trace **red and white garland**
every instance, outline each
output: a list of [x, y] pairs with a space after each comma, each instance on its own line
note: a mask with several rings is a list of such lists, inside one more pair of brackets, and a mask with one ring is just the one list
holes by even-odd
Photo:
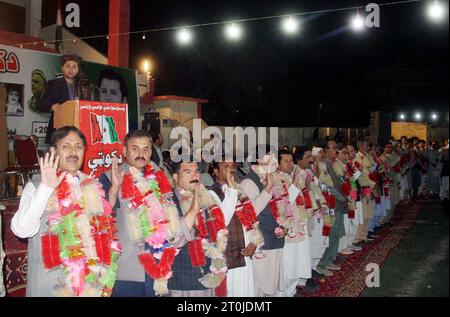
[[120, 255], [121, 249], [116, 234], [117, 229], [110, 204], [106, 201], [104, 192], [100, 184], [95, 180], [80, 172], [75, 176], [67, 175], [53, 193], [49, 199], [45, 212], [48, 218], [48, 225], [49, 231], [41, 237], [43, 263], [46, 269], [53, 269], [62, 268], [66, 279], [55, 287], [56, 295], [61, 297], [76, 296], [87, 297], [110, 296], [116, 279], [118, 267], [117, 261]]
[[[209, 272], [199, 280], [202, 285], [208, 288], [216, 288], [222, 283], [226, 276], [228, 270], [224, 253], [228, 240], [227, 236], [229, 231], [226, 228], [225, 219], [222, 211], [203, 185], [200, 185], [199, 194], [199, 204], [201, 211], [197, 215], [195, 226], [196, 232], [195, 239], [188, 244], [189, 252], [193, 267], [204, 267], [206, 264], [206, 257], [211, 258], [211, 264], [209, 268]], [[193, 197], [193, 193], [188, 191], [180, 191], [181, 197], [180, 205], [185, 215], [190, 209]]]
[[151, 247], [151, 251], [147, 251], [143, 252], [138, 255], [139, 260], [148, 275], [155, 280], [154, 285], [155, 295], [162, 295], [168, 294], [167, 283], [172, 276], [172, 267], [176, 256], [179, 250], [172, 246], [179, 234], [180, 227], [177, 209], [172, 199], [173, 191], [168, 179], [163, 171], [153, 167], [152, 165], [147, 165], [142, 173], [136, 169], [132, 169], [125, 174], [121, 190], [121, 198], [128, 202], [129, 210], [125, 216], [127, 224], [128, 232], [132, 241], [143, 244], [145, 242]]

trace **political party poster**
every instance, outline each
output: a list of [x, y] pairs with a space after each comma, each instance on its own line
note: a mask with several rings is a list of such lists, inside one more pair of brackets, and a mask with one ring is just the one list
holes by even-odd
[[[46, 149], [44, 142], [50, 114], [40, 112], [38, 107], [41, 96], [47, 85], [48, 81], [62, 76], [60, 61], [61, 55], [25, 49], [0, 44], [0, 84], [7, 88], [9, 95], [7, 122], [7, 128], [21, 135], [36, 135], [39, 140], [39, 148]], [[83, 74], [89, 81], [95, 100], [112, 103], [123, 103], [128, 105], [128, 121], [126, 125], [131, 130], [138, 129], [139, 105], [136, 71], [131, 69], [117, 67], [84, 61], [81, 66]]]
[[123, 141], [128, 131], [127, 105], [122, 103], [109, 103], [90, 101], [79, 101], [79, 128], [85, 135], [87, 140], [87, 144], [82, 171], [86, 174], [98, 177], [104, 172], [110, 169], [114, 158], [117, 157], [119, 164], [124, 161], [123, 150]]
[[39, 137], [39, 147], [45, 147], [44, 140], [49, 119], [51, 114], [40, 112], [37, 106], [41, 95], [46, 87], [49, 80], [56, 78], [61, 71], [60, 60], [60, 55], [17, 48], [10, 46], [0, 45], [0, 84], [6, 87], [8, 96], [6, 113], [7, 115], [7, 129], [15, 131], [17, 134], [28, 135], [35, 134]]

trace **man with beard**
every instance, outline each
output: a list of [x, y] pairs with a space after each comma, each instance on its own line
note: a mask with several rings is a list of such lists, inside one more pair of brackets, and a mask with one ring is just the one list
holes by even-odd
[[[400, 180], [400, 171], [395, 169], [398, 162], [392, 154], [393, 150], [393, 146], [391, 142], [386, 142], [383, 147], [383, 152], [380, 156], [380, 160], [382, 161], [385, 166], [387, 170], [387, 175], [389, 179], [390, 208], [387, 213], [387, 217], [381, 222], [389, 222], [392, 216], [397, 204], [399, 200], [399, 188], [398, 188]], [[413, 189], [417, 187], [417, 192], [420, 185], [420, 174], [419, 176], [419, 180], [415, 182], [413, 181]], [[413, 168], [413, 174], [414, 172], [414, 166]]]
[[39, 110], [39, 104], [41, 96], [45, 89], [47, 85], [47, 78], [44, 72], [39, 69], [36, 69], [32, 71], [31, 86], [33, 96], [28, 100], [27, 104], [30, 110], [34, 112], [38, 112]]
[[78, 128], [66, 126], [55, 131], [52, 135], [50, 152], [40, 159], [40, 179], [34, 179], [25, 186], [18, 210], [12, 219], [11, 228], [15, 235], [21, 238], [29, 238], [28, 249], [27, 296], [49, 297], [58, 296], [110, 296], [115, 280], [116, 261], [121, 251], [115, 236], [115, 227], [109, 203], [103, 198], [104, 194], [99, 183], [80, 171], [86, 146], [86, 138]]
[[252, 202], [259, 221], [259, 226], [264, 238], [264, 244], [261, 256], [253, 259], [252, 263], [255, 282], [255, 294], [257, 297], [268, 296], [279, 296], [284, 289], [283, 254], [284, 238], [287, 233], [287, 229], [281, 227], [277, 222], [273, 216], [269, 204], [272, 198], [271, 192], [273, 185], [273, 175], [278, 165], [277, 159], [268, 145], [259, 145], [255, 150], [254, 156], [250, 158], [252, 165], [250, 170], [241, 184], [242, 189]]
[[[114, 160], [112, 170], [101, 175], [100, 180], [108, 194], [108, 199], [115, 209], [118, 226], [118, 234], [122, 248], [122, 256], [119, 261], [118, 278], [114, 288], [113, 297], [150, 297], [167, 294], [167, 279], [155, 275], [146, 264], [152, 263], [150, 256], [157, 257], [162, 254], [170, 252], [184, 244], [190, 236], [190, 232], [196, 212], [192, 211], [180, 219], [171, 197], [172, 189], [163, 170], [151, 162], [152, 146], [151, 136], [145, 131], [136, 131], [126, 134], [123, 152], [127, 161], [119, 167], [116, 159]], [[153, 194], [161, 198], [155, 200]], [[161, 254], [161, 245], [164, 245], [163, 249]], [[150, 220], [154, 223], [146, 223]]]

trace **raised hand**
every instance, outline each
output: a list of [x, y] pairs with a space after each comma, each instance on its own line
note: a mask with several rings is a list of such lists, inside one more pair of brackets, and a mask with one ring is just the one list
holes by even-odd
[[241, 254], [246, 257], [252, 257], [254, 254], [256, 250], [257, 246], [255, 244], [251, 243], [249, 243], [245, 249], [242, 249]]
[[118, 158], [116, 157], [114, 157], [112, 164], [111, 176], [112, 178], [112, 187], [119, 189], [121, 186], [122, 185], [125, 173], [124, 171], [120, 171], [119, 173]]
[[188, 212], [184, 217], [184, 219], [189, 230], [191, 230], [195, 223], [197, 219], [197, 215], [200, 211], [199, 204], [199, 185], [198, 183], [194, 190], [194, 195], [192, 199], [191, 206]]
[[270, 193], [272, 189], [274, 184], [273, 175], [272, 173], [267, 173], [266, 176], [265, 188], [263, 189], [267, 192]]
[[44, 158], [40, 157], [39, 162], [41, 174], [41, 183], [48, 187], [55, 189], [62, 181], [68, 172], [64, 172], [59, 176], [57, 176], [57, 171], [59, 163], [59, 156], [55, 156], [55, 151], [53, 147], [50, 148], [50, 153], [47, 152]]
[[294, 169], [293, 179], [293, 183], [296, 187], [297, 186], [300, 184], [300, 168], [296, 167]]
[[232, 188], [236, 188], [236, 183], [234, 177], [233, 173], [232, 175], [232, 171], [229, 167], [226, 172], [227, 183], [228, 187]]
[[57, 112], [61, 111], [62, 107], [62, 105], [58, 103], [57, 103], [53, 105], [52, 106], [51, 110], [55, 113], [59, 113]]
[[196, 214], [200, 211], [199, 204], [199, 184], [196, 185], [198, 186], [195, 186], [193, 199], [192, 199], [190, 211]]

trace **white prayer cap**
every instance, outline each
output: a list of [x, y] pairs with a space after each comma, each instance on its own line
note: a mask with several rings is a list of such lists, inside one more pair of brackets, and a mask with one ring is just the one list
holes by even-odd
[[313, 157], [317, 157], [320, 152], [324, 150], [323, 149], [319, 147], [313, 147], [312, 149], [312, 153]]

